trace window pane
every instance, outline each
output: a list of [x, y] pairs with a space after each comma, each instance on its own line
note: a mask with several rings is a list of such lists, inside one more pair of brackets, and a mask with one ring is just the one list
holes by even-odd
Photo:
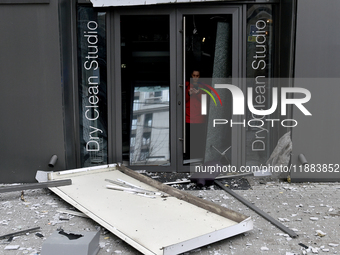
[[[215, 94], [212, 89], [223, 79], [223, 83], [230, 83], [228, 79], [231, 77], [232, 73], [232, 15], [225, 15], [208, 14], [206, 15], [186, 15], [185, 53], [186, 57], [186, 88], [185, 92], [186, 102], [185, 131], [186, 129], [186, 152], [183, 156], [184, 159], [183, 164], [197, 164], [198, 162], [217, 161], [223, 164], [229, 164], [232, 155], [226, 154], [221, 155], [218, 151], [224, 151], [231, 146], [231, 129], [219, 126], [215, 127], [207, 123], [212, 123], [212, 119], [231, 117], [231, 101], [229, 93], [225, 90], [218, 92], [223, 102], [223, 108], [220, 102], [216, 108], [213, 99]], [[206, 113], [202, 115], [202, 107], [205, 107]]]
[[[138, 110], [134, 110], [133, 114], [139, 116], [134, 121], [131, 127], [130, 154], [129, 156], [130, 160], [130, 165], [160, 165], [168, 163], [170, 159], [169, 142], [169, 100], [168, 102], [169, 87], [150, 86], [150, 87], [135, 87], [135, 94], [140, 94], [140, 101], [133, 103], [141, 105]], [[158, 90], [162, 88], [160, 98], [150, 98], [149, 96], [154, 90]]]
[[130, 165], [165, 165], [170, 163], [170, 141], [169, 108], [170, 62], [169, 31], [169, 15], [127, 15], [121, 17], [121, 72], [122, 82], [121, 86], [122, 94], [122, 117], [123, 163]]

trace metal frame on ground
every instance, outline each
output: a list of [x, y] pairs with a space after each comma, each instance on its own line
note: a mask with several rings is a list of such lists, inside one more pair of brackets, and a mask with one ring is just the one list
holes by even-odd
[[[47, 173], [49, 180], [72, 179], [72, 185], [67, 186], [50, 188], [53, 192], [111, 232], [144, 254], [157, 255], [178, 254], [252, 230], [253, 224], [251, 218], [231, 210], [163, 184], [123, 166], [113, 164], [102, 166]], [[129, 192], [108, 189], [106, 179], [115, 180], [120, 179], [146, 190], [162, 194], [151, 197]]]

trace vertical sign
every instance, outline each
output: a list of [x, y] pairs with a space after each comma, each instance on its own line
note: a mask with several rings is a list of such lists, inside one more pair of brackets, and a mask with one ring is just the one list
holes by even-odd
[[[271, 79], [273, 76], [273, 51], [274, 47], [273, 42], [273, 28], [272, 5], [249, 5], [247, 13], [247, 87], [252, 88], [252, 103], [254, 110], [265, 110], [270, 109], [272, 102], [272, 88]], [[252, 126], [248, 127], [246, 133], [246, 165], [258, 165], [265, 164], [271, 152], [270, 143], [271, 135], [273, 128], [266, 120], [270, 116], [264, 115], [258, 115], [253, 113], [248, 110], [247, 117], [247, 121], [252, 123]]]
[[107, 101], [106, 88], [107, 84], [106, 65], [106, 34], [105, 13], [95, 11], [90, 7], [80, 7], [78, 9], [78, 63], [78, 71], [79, 79], [78, 89], [79, 93], [80, 135], [80, 152], [82, 166], [88, 166], [107, 163]]

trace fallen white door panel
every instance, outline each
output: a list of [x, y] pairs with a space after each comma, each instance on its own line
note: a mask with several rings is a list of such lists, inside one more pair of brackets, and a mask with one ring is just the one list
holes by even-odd
[[[214, 213], [188, 202], [170, 195], [166, 198], [159, 196], [152, 198], [140, 196], [136, 194], [106, 188], [107, 183], [105, 179], [115, 180], [120, 179], [138, 186], [144, 189], [157, 192], [161, 191], [126, 174], [126, 171], [133, 171], [125, 168], [125, 174], [119, 166], [109, 165], [100, 167], [78, 169], [51, 173], [49, 175], [49, 180], [72, 179], [72, 185], [50, 188], [53, 192], [117, 236], [144, 254], [178, 254], [251, 230], [253, 226], [252, 220], [241, 214], [218, 206], [216, 210], [220, 215]], [[170, 191], [186, 197], [186, 193], [169, 187]], [[231, 218], [220, 216], [231, 213]], [[211, 203], [200, 199], [199, 203]], [[208, 208], [212, 206], [208, 204]]]

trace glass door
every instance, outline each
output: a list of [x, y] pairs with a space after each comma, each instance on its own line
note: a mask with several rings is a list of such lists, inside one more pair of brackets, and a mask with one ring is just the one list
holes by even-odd
[[113, 47], [112, 61], [114, 65], [114, 72], [112, 86], [113, 110], [117, 108], [118, 112], [112, 111], [112, 132], [116, 134], [111, 157], [133, 169], [141, 169], [151, 171], [176, 171], [176, 147], [175, 143], [176, 131], [176, 111], [172, 109], [176, 104], [176, 83], [175, 66], [176, 61], [175, 46], [175, 10], [171, 8], [162, 10], [151, 7], [147, 9], [137, 9], [115, 10], [113, 17], [113, 31], [112, 35]]
[[120, 19], [121, 43], [121, 87], [122, 109], [122, 139], [123, 145], [122, 149], [123, 159], [129, 166], [148, 165], [166, 165], [170, 164], [170, 95], [169, 91], [170, 85], [170, 52], [169, 29], [169, 15], [122, 15]]
[[223, 8], [183, 9], [178, 12], [177, 22], [181, 27], [182, 35], [178, 41], [177, 60], [179, 64], [177, 80], [180, 85], [178, 89], [180, 96], [178, 113], [183, 117], [178, 118], [177, 131], [180, 135], [178, 141], [178, 171], [188, 172], [190, 167], [202, 164], [209, 161], [213, 161], [225, 165], [236, 165], [240, 163], [239, 145], [239, 128], [233, 128], [228, 125], [214, 126], [215, 119], [232, 120], [232, 98], [229, 91], [216, 88], [216, 84], [237, 84], [237, 79], [240, 75], [240, 69], [241, 58], [239, 42], [242, 28], [239, 21], [241, 8], [237, 7], [221, 7]]
[[[221, 113], [226, 118], [231, 118], [231, 100], [229, 95], [215, 89], [214, 85], [218, 79], [231, 79], [238, 76], [241, 68], [239, 59], [241, 47], [239, 45], [241, 7], [201, 8], [158, 8], [118, 10], [114, 12], [112, 25], [113, 31], [110, 40], [114, 43], [110, 62], [114, 66], [109, 89], [112, 96], [109, 113], [112, 117], [109, 127], [115, 138], [110, 144], [111, 158], [117, 162], [122, 162], [130, 168], [164, 172], [188, 172], [191, 163], [207, 161], [211, 150], [225, 152], [226, 146], [231, 148], [222, 157], [231, 162], [236, 162], [237, 149], [236, 142], [238, 135], [237, 131], [232, 129], [225, 130], [220, 145], [216, 135], [211, 137], [210, 123], [212, 117]], [[205, 114], [200, 110], [193, 113], [199, 115], [195, 121], [200, 125], [186, 125], [187, 115], [189, 113], [186, 95], [187, 88], [186, 83], [193, 84], [194, 74], [199, 78], [199, 86], [194, 88], [205, 93], [198, 94], [204, 100]], [[199, 137], [199, 143], [195, 143], [189, 136]], [[188, 145], [194, 143], [193, 147]]]

